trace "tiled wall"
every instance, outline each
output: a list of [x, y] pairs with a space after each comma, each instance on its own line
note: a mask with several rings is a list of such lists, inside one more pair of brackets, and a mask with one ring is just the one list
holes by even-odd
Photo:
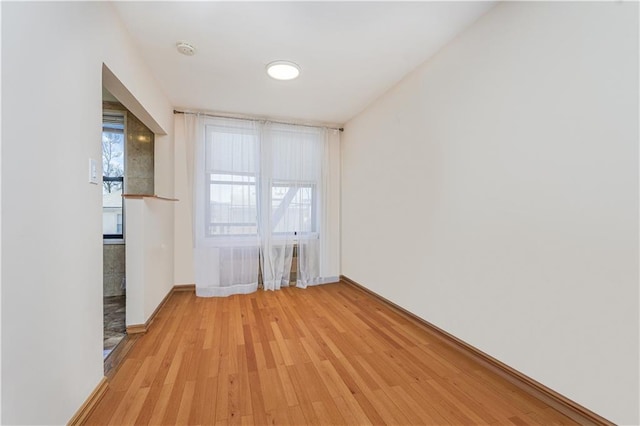
[[125, 244], [105, 244], [103, 247], [103, 287], [104, 297], [125, 295], [124, 285], [125, 273]]
[[[126, 128], [127, 136], [125, 152], [125, 192], [128, 194], [137, 194], [154, 195], [154, 134], [141, 122], [132, 113], [127, 113]], [[108, 110], [118, 110], [127, 111], [122, 104], [111, 102], [103, 102], [103, 109]]]
[[[124, 192], [128, 194], [137, 194], [154, 195], [154, 134], [121, 104], [113, 102], [103, 102], [103, 109], [127, 111], [126, 130], [127, 134], [125, 152], [125, 187]], [[103, 249], [103, 282], [104, 296], [117, 296], [125, 294], [125, 288], [123, 284], [125, 279], [125, 244], [104, 244]]]
[[154, 195], [154, 159], [153, 155], [154, 149], [154, 134], [136, 118], [131, 114], [127, 114], [127, 138], [125, 174], [125, 191], [129, 194], [139, 194]]

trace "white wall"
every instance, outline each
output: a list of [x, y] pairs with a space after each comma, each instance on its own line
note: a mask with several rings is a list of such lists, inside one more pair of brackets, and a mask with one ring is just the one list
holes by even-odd
[[126, 250], [127, 278], [126, 319], [127, 326], [144, 324], [151, 316], [160, 303], [173, 287], [173, 248], [174, 244], [173, 209], [173, 201], [151, 198], [126, 199], [127, 224], [126, 233], [127, 248]]
[[134, 100], [143, 106], [163, 133], [169, 133], [172, 128], [171, 106], [138, 56], [111, 5], [105, 2], [63, 3], [2, 3], [2, 222], [2, 424], [65, 424], [103, 377], [102, 348], [102, 281], [101, 186], [88, 184], [88, 158], [100, 159], [102, 68], [104, 62], [130, 92]]
[[146, 219], [144, 224], [145, 240], [145, 263], [146, 271], [144, 307], [144, 315], [145, 321], [149, 319], [159, 305], [174, 285], [174, 266], [173, 262], [174, 252], [174, 202], [170, 201], [154, 199], [145, 199]]
[[501, 3], [427, 62], [347, 124], [343, 138], [342, 225], [343, 274], [564, 395], [617, 423], [639, 424], [638, 346], [638, 3], [632, 2], [598, 3]]

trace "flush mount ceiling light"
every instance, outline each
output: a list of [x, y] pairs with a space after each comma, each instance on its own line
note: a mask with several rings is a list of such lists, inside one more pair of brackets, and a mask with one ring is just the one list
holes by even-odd
[[176, 42], [176, 47], [179, 53], [180, 53], [187, 56], [192, 56], [195, 54], [195, 50], [194, 46], [188, 43], [184, 42], [178, 42], [177, 44]]
[[279, 80], [290, 80], [294, 79], [298, 77], [300, 73], [300, 69], [298, 65], [292, 62], [288, 61], [275, 61], [268, 64], [266, 68], [267, 70], [267, 74], [272, 78]]

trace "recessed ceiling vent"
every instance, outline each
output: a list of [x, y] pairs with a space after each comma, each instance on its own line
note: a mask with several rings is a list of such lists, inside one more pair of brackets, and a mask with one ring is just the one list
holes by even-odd
[[176, 45], [178, 52], [184, 55], [188, 56], [192, 56], [195, 54], [195, 50], [194, 46], [188, 43], [184, 42], [178, 42]]

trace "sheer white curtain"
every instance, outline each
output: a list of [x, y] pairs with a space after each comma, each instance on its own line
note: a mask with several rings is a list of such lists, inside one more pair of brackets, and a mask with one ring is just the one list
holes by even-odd
[[201, 122], [200, 141], [195, 143], [194, 208], [194, 254], [196, 294], [205, 297], [252, 293], [258, 288], [259, 242], [257, 231], [257, 193], [260, 158], [259, 133], [254, 121], [204, 118]]
[[193, 172], [192, 184], [194, 212], [194, 256], [196, 295], [208, 297], [254, 292], [257, 288], [260, 268], [265, 290], [274, 290], [289, 285], [294, 246], [298, 246], [297, 287], [338, 281], [339, 247], [338, 241], [339, 199], [339, 134], [336, 130], [248, 120], [185, 116], [185, 137], [192, 164], [187, 164]]
[[[266, 290], [276, 290], [283, 286], [289, 286], [294, 245], [304, 240], [319, 240], [319, 194], [321, 190], [321, 182], [323, 130], [319, 128], [270, 123], [264, 123], [262, 131], [262, 167], [261, 206], [266, 206], [260, 210], [260, 229], [263, 282]], [[307, 250], [303, 253], [298, 251], [298, 276], [306, 276], [305, 271], [300, 268], [317, 263], [320, 253]], [[301, 256], [308, 258], [301, 262]]]
[[320, 129], [315, 155], [318, 157], [318, 182], [316, 198], [316, 207], [317, 225], [316, 232], [308, 234], [302, 234], [298, 240], [298, 269], [297, 286], [303, 288], [308, 286], [339, 281], [338, 265], [339, 260], [337, 228], [335, 217], [339, 211], [338, 203], [339, 197], [338, 190], [339, 176], [335, 176], [339, 171], [339, 147], [340, 135], [337, 129]]

